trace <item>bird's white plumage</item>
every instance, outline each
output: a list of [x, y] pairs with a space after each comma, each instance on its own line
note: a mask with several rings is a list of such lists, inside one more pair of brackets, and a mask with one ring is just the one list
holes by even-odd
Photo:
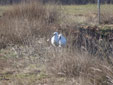
[[54, 34], [52, 38], [51, 39], [51, 44], [56, 47], [59, 46], [60, 47], [64, 47], [66, 44], [66, 38], [61, 34], [58, 35], [58, 32], [54, 32], [53, 34]]
[[56, 47], [56, 45], [57, 47], [59, 43], [58, 42], [58, 32], [54, 32], [53, 34], [55, 35], [51, 38], [51, 44]]
[[61, 34], [59, 34], [58, 37], [58, 41], [59, 47], [64, 47], [66, 44], [66, 38]]

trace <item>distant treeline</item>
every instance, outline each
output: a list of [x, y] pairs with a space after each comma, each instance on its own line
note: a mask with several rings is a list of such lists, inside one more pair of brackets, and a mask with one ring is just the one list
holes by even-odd
[[[58, 2], [62, 4], [84, 4], [93, 3], [91, 4], [96, 3], [97, 3], [98, 0], [0, 0], [0, 4], [9, 4], [18, 3], [22, 1], [40, 1], [44, 3], [51, 2]], [[100, 0], [101, 3], [109, 3], [107, 4], [112, 3], [113, 5], [113, 0]]]
[[[54, 1], [55, 2], [59, 2], [63, 4], [86, 4], [90, 3], [94, 4], [92, 3], [97, 3], [98, 0], [43, 0], [44, 3]], [[109, 4], [112, 3], [113, 5], [113, 0], [100, 0], [101, 3], [105, 4], [105, 3]]]
[[23, 0], [0, 0], [0, 4], [1, 4], [5, 5], [3, 4], [9, 4], [18, 3], [22, 1]]

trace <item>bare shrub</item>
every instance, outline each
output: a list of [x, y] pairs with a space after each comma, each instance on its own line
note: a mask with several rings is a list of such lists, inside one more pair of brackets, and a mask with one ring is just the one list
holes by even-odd
[[101, 14], [101, 23], [104, 24], [113, 24], [113, 13], [111, 12], [104, 12], [102, 13]]

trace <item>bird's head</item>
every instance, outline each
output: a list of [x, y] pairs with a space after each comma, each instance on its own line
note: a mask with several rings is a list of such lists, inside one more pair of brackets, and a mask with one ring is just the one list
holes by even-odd
[[61, 39], [62, 34], [60, 34], [59, 33], [58, 38]]
[[58, 32], [54, 32], [53, 35], [58, 35]]

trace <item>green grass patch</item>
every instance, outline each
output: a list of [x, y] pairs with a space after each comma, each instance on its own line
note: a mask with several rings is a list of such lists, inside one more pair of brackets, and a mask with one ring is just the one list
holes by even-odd
[[[97, 4], [88, 4], [86, 5], [64, 5], [62, 6], [65, 11], [66, 12], [70, 14], [84, 14], [93, 13], [97, 13], [98, 11]], [[113, 5], [109, 4], [111, 5], [104, 4], [106, 5], [101, 5], [101, 12], [105, 11], [109, 12], [107, 11], [112, 11], [113, 12], [111, 9], [113, 9]]]
[[13, 7], [10, 5], [0, 5], [0, 16], [2, 16], [4, 12], [5, 12], [11, 9]]
[[86, 5], [63, 5], [63, 7], [65, 11], [66, 12], [70, 14], [86, 14], [90, 12], [96, 12], [97, 10], [97, 5], [96, 4], [92, 5], [94, 4], [90, 4]]

